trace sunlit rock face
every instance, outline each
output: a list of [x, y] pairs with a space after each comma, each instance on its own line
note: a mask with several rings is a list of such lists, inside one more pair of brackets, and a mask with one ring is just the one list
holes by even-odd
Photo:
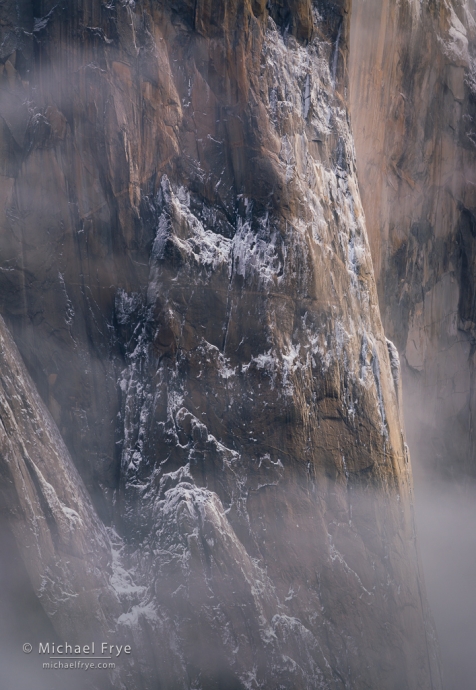
[[[411, 473], [399, 414], [399, 355], [383, 333], [356, 174], [346, 103], [350, 7], [344, 2], [210, 2], [183, 1], [4, 5], [4, 45], [12, 45], [3, 65], [1, 100], [3, 165], [0, 252], [1, 308], [34, 381], [75, 461], [78, 487], [93, 500], [87, 509], [107, 557], [102, 566], [116, 631], [134, 647], [133, 683], [139, 688], [421, 689], [440, 688], [436, 647], [427, 613], [411, 514]], [[35, 566], [24, 551], [36, 592]]]
[[419, 454], [428, 467], [447, 476], [475, 475], [473, 426], [474, 394], [475, 276], [476, 141], [475, 136], [476, 92], [474, 70], [476, 27], [474, 3], [457, 0], [441, 2], [399, 2], [357, 0], [353, 7], [350, 63], [351, 107], [360, 185], [377, 279], [381, 310], [386, 331], [402, 355], [405, 394], [412, 444], [419, 446]]

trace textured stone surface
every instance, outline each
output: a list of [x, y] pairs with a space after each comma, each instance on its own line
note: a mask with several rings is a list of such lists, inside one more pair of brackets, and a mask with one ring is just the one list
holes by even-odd
[[[112, 546], [91, 509], [111, 569], [109, 581], [120, 602], [115, 627], [135, 648], [135, 687], [200, 688], [356, 688], [440, 688], [436, 647], [426, 607], [413, 530], [411, 474], [399, 407], [399, 361], [394, 347], [384, 337], [356, 174], [346, 105], [349, 4], [292, 0], [266, 7], [264, 2], [176, 2], [35, 4], [33, 26], [4, 63], [1, 88], [4, 164], [1, 185], [0, 306], [39, 391], [50, 410], [101, 520], [111, 527]], [[35, 578], [37, 564], [24, 556]], [[12, 493], [12, 511], [20, 500]]]
[[400, 3], [358, 0], [354, 5], [350, 63], [351, 106], [360, 184], [375, 268], [384, 325], [402, 355], [410, 437], [428, 468], [444, 476], [474, 475], [473, 412], [474, 408], [475, 240], [475, 83], [474, 70], [476, 27], [474, 4], [461, 0], [417, 3], [409, 0]]
[[[17, 349], [2, 319], [0, 323], [0, 456], [2, 524], [9, 527], [27, 571], [31, 586], [43, 609], [50, 618], [60, 639], [85, 644], [104, 638], [122, 612], [118, 597], [109, 580], [112, 573], [112, 554], [106, 530], [96, 515], [66, 448], [56, 427], [25, 369]], [[29, 639], [41, 630], [52, 635], [36, 614], [38, 631], [33, 628], [26, 632]], [[26, 607], [14, 613], [34, 617]], [[20, 602], [29, 595], [27, 589], [19, 594]], [[116, 686], [123, 687], [118, 677]]]

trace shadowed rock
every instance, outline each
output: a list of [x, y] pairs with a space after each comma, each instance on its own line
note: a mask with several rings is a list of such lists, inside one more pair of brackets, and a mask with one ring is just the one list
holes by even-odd
[[2, 308], [43, 399], [47, 402], [101, 519], [114, 528], [114, 585], [123, 606], [115, 628], [133, 641], [137, 688], [219, 688], [440, 688], [437, 651], [428, 617], [414, 537], [409, 458], [404, 444], [394, 350], [388, 347], [381, 325], [345, 103], [349, 12], [347, 3], [291, 1], [266, 6], [259, 2], [184, 2], [75, 3], [74, 8], [42, 5], [41, 18], [36, 17], [29, 85], [11, 62], [11, 92], [30, 96], [19, 109], [27, 121], [19, 165], [4, 180], [5, 211], [0, 245]]

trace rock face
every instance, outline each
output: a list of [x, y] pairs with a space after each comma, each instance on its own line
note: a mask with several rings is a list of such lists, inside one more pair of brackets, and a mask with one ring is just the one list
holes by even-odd
[[[17, 542], [20, 546], [35, 590], [39, 592], [42, 605], [48, 614], [55, 617], [58, 632], [66, 637], [81, 631], [80, 639], [89, 640], [94, 632], [89, 626], [95, 619], [103, 629], [107, 629], [113, 619], [114, 603], [113, 596], [105, 607], [111, 613], [104, 613], [97, 594], [108, 587], [103, 571], [110, 565], [110, 550], [103, 525], [96, 517], [81, 481], [59, 434], [22, 364], [15, 346], [2, 320], [0, 338], [2, 363], [1, 396], [1, 444], [2, 504]], [[65, 554], [69, 560], [63, 562], [52, 554]]]
[[472, 4], [463, 0], [418, 3], [408, 0], [400, 3], [360, 0], [354, 3], [350, 61], [351, 107], [359, 176], [385, 329], [402, 356], [410, 439], [429, 469], [445, 476], [475, 475], [473, 424], [474, 405], [475, 271], [475, 188], [476, 162], [475, 117], [476, 91], [475, 82], [476, 20]]
[[[52, 616], [58, 635], [75, 634], [74, 621], [84, 616], [129, 640], [135, 651], [133, 668], [120, 670], [114, 684], [133, 677], [134, 688], [221, 688], [438, 689], [440, 685], [436, 646], [428, 617], [413, 528], [411, 474], [399, 406], [398, 353], [383, 333], [357, 180], [346, 103], [350, 6], [345, 2], [287, 0], [267, 6], [259, 0], [142, 2], [4, 3], [2, 21], [1, 143], [2, 149], [0, 266], [1, 310], [38, 389], [68, 447], [68, 451], [24, 372], [18, 380], [36, 405], [16, 437], [33, 444], [35, 425], [49, 435], [44, 478], [54, 489], [44, 491], [37, 471], [24, 456], [33, 496], [51, 496], [51, 504], [24, 508], [20, 489], [11, 490], [8, 461], [2, 457], [2, 488], [9, 505], [8, 520], [39, 596], [39, 571], [61, 554], [68, 530], [52, 548], [46, 531], [37, 558], [26, 553], [32, 537], [23, 523], [49, 509], [58, 525], [79, 530], [74, 549], [86, 564], [93, 549], [92, 570], [77, 568], [75, 590], [104, 591], [99, 610], [92, 599], [81, 612], [71, 603], [69, 629]], [[5, 333], [5, 378], [20, 364], [15, 348]], [[21, 406], [11, 409], [12, 425], [22, 421]], [[6, 385], [4, 409], [14, 392]]]
[[[81, 645], [104, 638], [123, 611], [114, 586], [112, 548], [104, 526], [98, 518], [58, 430], [26, 371], [14, 342], [0, 316], [0, 350], [1, 366], [0, 389], [0, 458], [2, 514], [2, 543], [4, 529], [8, 525], [27, 570], [30, 585], [37, 596], [43, 609], [53, 622], [59, 640], [74, 640]], [[39, 622], [37, 633], [41, 638], [41, 632], [52, 632]], [[120, 679], [116, 675], [116, 687], [125, 688]], [[23, 590], [19, 597], [24, 598], [28, 594]], [[26, 607], [22, 614], [31, 615]], [[30, 640], [32, 633], [31, 629], [26, 632]]]

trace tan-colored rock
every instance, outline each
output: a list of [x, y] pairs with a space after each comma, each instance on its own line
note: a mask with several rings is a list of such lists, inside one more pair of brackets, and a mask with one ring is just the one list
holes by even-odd
[[474, 229], [476, 152], [474, 138], [475, 98], [474, 67], [476, 19], [469, 3], [459, 0], [437, 3], [357, 1], [353, 4], [350, 73], [351, 111], [359, 177], [385, 330], [401, 352], [411, 440], [428, 469], [446, 477], [474, 475], [474, 443], [472, 431], [474, 348]]
[[[144, 688], [290, 688], [440, 689], [437, 650], [428, 616], [413, 527], [411, 473], [399, 405], [398, 356], [382, 330], [346, 106], [349, 3], [281, 2], [268, 9], [260, 2], [157, 2], [78, 5], [76, 15], [56, 5], [36, 26], [37, 55], [30, 68], [35, 88], [21, 160], [6, 183], [0, 243], [2, 310], [66, 442], [99, 514], [125, 540], [112, 582], [126, 608], [116, 619], [116, 629], [134, 644], [136, 668]], [[16, 74], [19, 93], [31, 93]]]

